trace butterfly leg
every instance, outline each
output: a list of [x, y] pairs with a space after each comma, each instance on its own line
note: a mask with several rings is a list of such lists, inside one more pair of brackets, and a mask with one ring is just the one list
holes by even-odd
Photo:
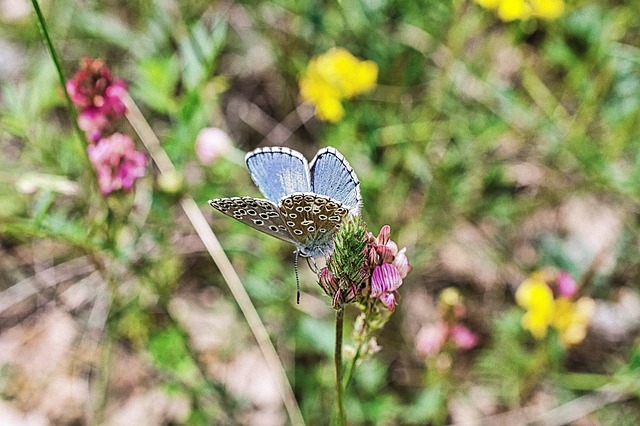
[[320, 269], [316, 262], [314, 258], [310, 256], [308, 256], [307, 258], [306, 256], [307, 263], [311, 270], [316, 274], [318, 274], [320, 270]]

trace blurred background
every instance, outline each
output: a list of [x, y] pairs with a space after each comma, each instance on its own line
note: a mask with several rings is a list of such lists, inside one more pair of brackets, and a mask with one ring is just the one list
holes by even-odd
[[[332, 146], [344, 154], [359, 176], [364, 203], [363, 216], [373, 234], [389, 223], [393, 240], [406, 249], [412, 269], [399, 290], [399, 304], [377, 340], [381, 350], [360, 365], [345, 397], [348, 424], [527, 424], [633, 425], [640, 421], [640, 3], [548, 0], [406, 1], [399, 0], [315, 1], [100, 1], [47, 0], [40, 3], [67, 80], [77, 73], [82, 57], [100, 58], [122, 80], [176, 167], [176, 173], [162, 179], [153, 163], [132, 190], [102, 194], [49, 56], [31, 4], [23, 0], [0, 1], [0, 425], [50, 425], [287, 424], [289, 420], [275, 382], [236, 303], [177, 200], [191, 196], [207, 218], [257, 308], [283, 363], [306, 424], [329, 424], [334, 399], [333, 346], [333, 308], [306, 263], [300, 262], [301, 304], [296, 304], [293, 246], [250, 229], [208, 207], [209, 198], [259, 195], [242, 160], [245, 152], [260, 146], [287, 145], [311, 159], [321, 147]], [[336, 47], [378, 65], [377, 83], [371, 90], [342, 101], [344, 116], [325, 122], [300, 95], [300, 81], [313, 57]], [[130, 125], [122, 120], [118, 130], [132, 136], [138, 151], [146, 151]], [[347, 310], [345, 335], [348, 342], [356, 312]]]

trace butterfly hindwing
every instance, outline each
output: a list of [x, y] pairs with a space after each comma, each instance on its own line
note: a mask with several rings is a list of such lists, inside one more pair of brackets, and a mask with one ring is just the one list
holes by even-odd
[[246, 196], [247, 197], [240, 197], [224, 198], [209, 200], [210, 205], [221, 212], [255, 229], [282, 240], [295, 244], [296, 240], [292, 237], [279, 212], [278, 206], [270, 201]]
[[343, 155], [338, 152], [335, 148], [328, 147], [319, 151], [313, 160], [310, 168], [311, 190], [318, 194], [326, 196], [340, 202], [351, 211], [352, 214], [359, 214], [361, 208], [362, 202], [360, 191], [360, 183], [353, 169]]
[[294, 193], [282, 199], [279, 207], [282, 219], [299, 249], [303, 255], [314, 256], [327, 254], [332, 248], [333, 243], [332, 239], [349, 210], [339, 202], [323, 195], [308, 192], [306, 193]]
[[311, 191], [311, 187], [307, 160], [299, 152], [283, 147], [270, 147], [266, 148], [260, 148], [250, 152], [244, 157], [253, 180], [265, 197], [274, 203], [278, 203], [281, 198], [295, 192], [306, 192]]

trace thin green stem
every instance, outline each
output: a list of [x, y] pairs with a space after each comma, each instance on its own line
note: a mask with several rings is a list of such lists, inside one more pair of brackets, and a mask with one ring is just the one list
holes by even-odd
[[[86, 142], [86, 138], [84, 132], [79, 128], [76, 109], [66, 89], [66, 79], [58, 58], [57, 52], [50, 37], [47, 24], [43, 14], [40, 8], [37, 0], [31, 0], [32, 5], [37, 16], [39, 28], [45, 43], [45, 45], [51, 57], [58, 76], [59, 82], [63, 90], [67, 105], [71, 114], [74, 128], [79, 138], [80, 143]], [[80, 146], [81, 150], [84, 151], [84, 146]]]
[[343, 326], [344, 308], [342, 305], [336, 312], [336, 327], [335, 350], [335, 359], [334, 357], [336, 376], [336, 424], [339, 426], [344, 426], [346, 423], [344, 411], [343, 391], [342, 382], [342, 352]]
[[346, 390], [353, 376], [354, 371], [362, 351], [363, 344], [363, 340], [359, 340], [354, 356], [347, 366], [342, 380], [342, 387]]

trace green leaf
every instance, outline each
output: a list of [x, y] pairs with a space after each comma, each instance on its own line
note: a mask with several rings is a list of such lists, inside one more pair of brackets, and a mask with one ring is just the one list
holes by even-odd
[[175, 98], [175, 92], [178, 84], [180, 73], [179, 65], [174, 55], [172, 55], [163, 57], [151, 57], [145, 58], [138, 62], [137, 67], [138, 76], [132, 89], [133, 96], [140, 99], [146, 104], [160, 113], [169, 114], [174, 114], [178, 108], [178, 104]]

